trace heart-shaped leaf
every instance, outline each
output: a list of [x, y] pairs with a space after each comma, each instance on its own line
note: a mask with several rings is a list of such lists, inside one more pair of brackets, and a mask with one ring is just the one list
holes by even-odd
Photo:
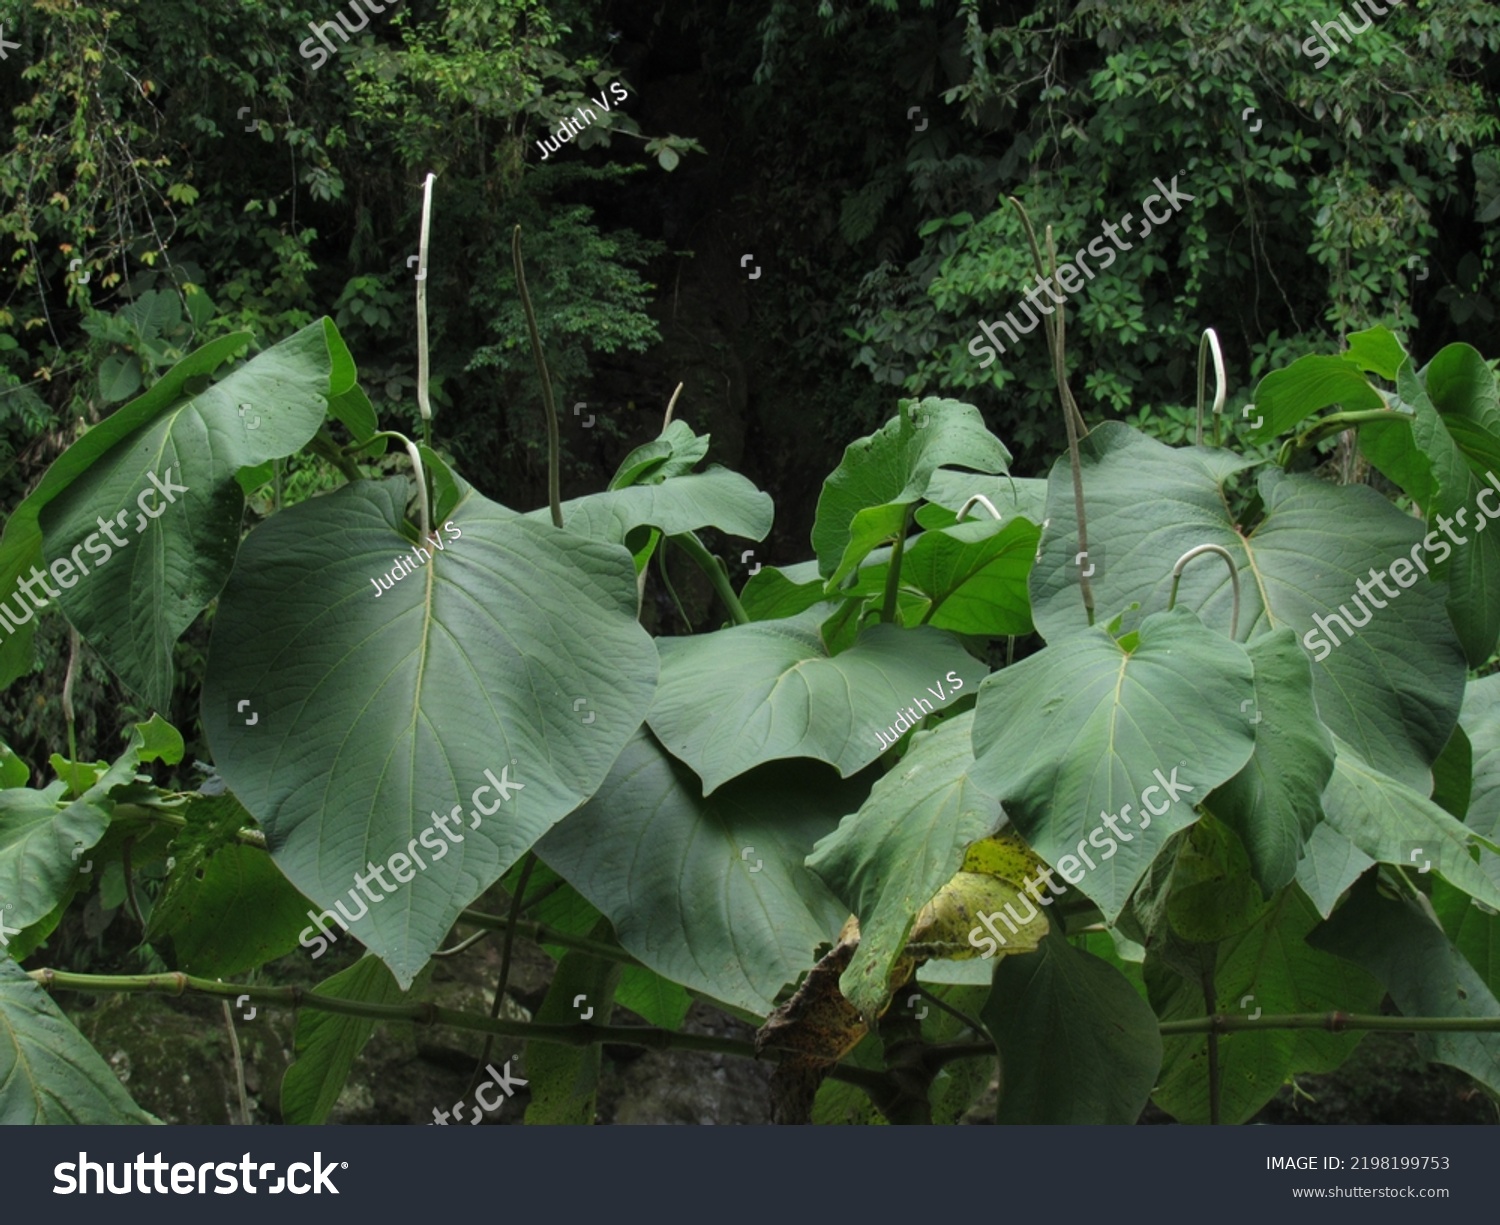
[[[550, 827], [592, 794], [650, 706], [657, 670], [655, 647], [636, 621], [635, 567], [625, 550], [525, 519], [469, 490], [443, 528], [415, 548], [400, 530], [410, 484], [360, 482], [282, 511], [250, 533], [217, 612], [204, 697], [204, 726], [221, 775], [265, 831], [273, 856], [295, 886], [323, 908], [342, 902], [353, 931], [407, 988], [464, 906], [488, 887]], [[383, 897], [358, 884], [384, 863], [398, 880]]]
[[[974, 723], [975, 783], [1000, 799], [1009, 817], [1034, 850], [1100, 906], [1109, 922], [1120, 913], [1135, 885], [1171, 834], [1197, 820], [1192, 807], [1244, 766], [1254, 748], [1254, 730], [1244, 702], [1253, 699], [1252, 666], [1245, 650], [1180, 608], [1146, 618], [1132, 651], [1098, 628], [1075, 635], [989, 677], [980, 688]], [[1089, 848], [1102, 852], [1094, 866]]]
[[[1251, 638], [1283, 626], [1290, 628], [1313, 658], [1313, 690], [1319, 716], [1327, 727], [1388, 773], [1424, 793], [1430, 791], [1430, 767], [1451, 736], [1465, 682], [1465, 662], [1445, 609], [1443, 586], [1426, 580], [1409, 559], [1420, 538], [1420, 525], [1367, 486], [1338, 487], [1307, 476], [1268, 471], [1258, 478], [1265, 516], [1242, 536], [1228, 509], [1228, 482], [1248, 461], [1207, 447], [1175, 451], [1118, 423], [1106, 422], [1081, 443], [1095, 605], [1102, 617], [1139, 604], [1122, 622], [1127, 630], [1169, 603], [1174, 563], [1198, 544], [1216, 544], [1230, 552], [1240, 576], [1239, 638]], [[1036, 627], [1049, 641], [1087, 626], [1074, 561], [1078, 548], [1071, 476], [1065, 462], [1053, 468], [1041, 556], [1032, 571], [1031, 594]], [[1232, 619], [1232, 586], [1222, 558], [1202, 555], [1183, 571], [1177, 605], [1196, 610], [1206, 624], [1227, 633]], [[1395, 597], [1381, 598], [1373, 577], [1407, 558]], [[1374, 599], [1359, 594], [1361, 580]]]
[[1060, 933], [1052, 932], [1035, 953], [1005, 958], [997, 968], [992, 990], [980, 1016], [1000, 1051], [1002, 1087], [996, 1122], [1003, 1124], [1135, 1124], [1149, 1099], [1162, 1063], [1163, 1047], [1156, 1016], [1127, 979], [1110, 964], [1086, 952], [1074, 949]]
[[[890, 625], [874, 625], [843, 653], [830, 657], [809, 614], [792, 619], [736, 626], [711, 633], [659, 641], [662, 680], [648, 721], [664, 745], [700, 775], [705, 795], [757, 765], [780, 758], [807, 757], [833, 764], [845, 778], [872, 762], [914, 722], [951, 702], [964, 687], [977, 685], [988, 671], [948, 634], [925, 628], [903, 630]], [[719, 695], [716, 701], [705, 706], [705, 694]]]

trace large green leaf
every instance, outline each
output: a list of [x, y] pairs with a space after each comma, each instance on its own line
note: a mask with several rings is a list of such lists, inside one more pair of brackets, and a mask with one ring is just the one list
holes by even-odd
[[1292, 631], [1283, 628], [1257, 638], [1247, 648], [1255, 673], [1254, 725], [1255, 747], [1247, 766], [1210, 796], [1206, 806], [1240, 836], [1262, 890], [1268, 895], [1291, 882], [1304, 847], [1322, 815], [1320, 797], [1334, 767], [1333, 741], [1317, 714], [1313, 697], [1311, 668]]
[[[1356, 601], [1358, 580], [1372, 590], [1369, 571], [1382, 571], [1417, 547], [1421, 526], [1367, 486], [1340, 487], [1303, 475], [1264, 471], [1258, 479], [1266, 516], [1243, 536], [1228, 509], [1228, 482], [1248, 461], [1203, 447], [1175, 451], [1118, 423], [1104, 423], [1081, 443], [1095, 604], [1101, 618], [1140, 604], [1122, 623], [1127, 630], [1168, 605], [1175, 561], [1195, 545], [1217, 543], [1234, 557], [1241, 579], [1240, 639], [1251, 639], [1285, 625], [1313, 655], [1313, 690], [1319, 716], [1329, 729], [1394, 777], [1426, 793], [1431, 789], [1430, 767], [1450, 738], [1466, 680], [1464, 658], [1445, 609], [1443, 586], [1421, 578], [1377, 609]], [[1053, 468], [1041, 557], [1032, 570], [1031, 590], [1036, 627], [1049, 641], [1087, 626], [1080, 596], [1072, 483], [1065, 461]], [[1227, 634], [1232, 618], [1231, 582], [1222, 558], [1205, 554], [1189, 564], [1182, 577], [1177, 606], [1196, 610], [1206, 624]], [[1364, 609], [1365, 626], [1339, 629], [1340, 608]], [[1323, 638], [1313, 618], [1321, 617], [1339, 643]]]
[[672, 981], [759, 1017], [768, 1014], [780, 989], [813, 964], [815, 946], [835, 939], [848, 911], [803, 863], [815, 843], [864, 800], [865, 787], [833, 778], [825, 767], [803, 762], [765, 766], [703, 798], [697, 777], [663, 750], [643, 729], [619, 757], [607, 781], [590, 802], [567, 818], [540, 842], [537, 852], [612, 921], [621, 944], [641, 962]]
[[[284, 1120], [290, 1124], [319, 1124], [325, 1122], [340, 1096], [354, 1062], [373, 1032], [374, 1019], [308, 1008], [297, 1014], [294, 1057], [281, 1082], [281, 1107]], [[317, 985], [316, 994], [346, 1000], [378, 1004], [400, 1003], [403, 993], [379, 958], [366, 955], [353, 965]]]
[[[1181, 608], [1147, 618], [1131, 651], [1099, 628], [1077, 634], [993, 675], [981, 686], [974, 724], [975, 783], [1001, 800], [1008, 816], [1038, 854], [1061, 869], [1065, 855], [1083, 875], [1077, 887], [1114, 921], [1143, 873], [1171, 834], [1197, 820], [1192, 807], [1246, 765], [1256, 737], [1245, 700], [1253, 701], [1252, 666], [1244, 648], [1204, 626], [1194, 615]], [[1111, 837], [1104, 818], [1118, 813], [1120, 834]], [[1088, 846], [1103, 852], [1092, 868]], [[1176, 785], [1177, 796], [1163, 789], [1163, 780]], [[1149, 815], [1141, 806], [1166, 809]]]
[[[730, 535], [760, 541], [769, 533], [773, 518], [773, 500], [746, 478], [726, 468], [712, 465], [706, 472], [679, 475], [658, 483], [638, 484], [586, 496], [562, 503], [563, 525], [569, 532], [622, 544], [629, 532], [638, 527], [653, 526], [670, 536], [711, 526]], [[550, 511], [545, 507], [529, 513], [526, 518], [550, 522]]]
[[[158, 710], [169, 706], [173, 683], [172, 645], [226, 582], [238, 545], [244, 497], [236, 477], [240, 469], [293, 453], [310, 440], [324, 420], [329, 398], [345, 390], [339, 380], [352, 377], [352, 368], [330, 319], [301, 330], [219, 380], [165, 406], [81, 473], [40, 512], [46, 558], [85, 571], [65, 586], [59, 602], [72, 622], [132, 689]], [[260, 422], [253, 430], [238, 408], [247, 404]], [[114, 536], [104, 529], [115, 519]]]
[[[1306, 939], [1320, 918], [1294, 884], [1281, 893], [1250, 929], [1218, 945], [1214, 978], [1216, 997], [1214, 1012], [1247, 1017], [1257, 1008], [1264, 1015], [1342, 1011], [1375, 1012], [1382, 992], [1374, 978], [1349, 961], [1312, 948]], [[1333, 1033], [1310, 1029], [1248, 1029], [1218, 1036], [1222, 1122], [1239, 1124], [1254, 1115], [1294, 1072], [1331, 1072], [1349, 1056], [1363, 1035], [1356, 1033]], [[1154, 1101], [1183, 1123], [1210, 1122], [1206, 1034], [1195, 1033], [1165, 1038], [1165, 1057]], [[1162, 1021], [1205, 1017], [1203, 986], [1168, 968], [1152, 951], [1146, 959], [1145, 976], [1155, 1010]]]
[[1481, 847], [1479, 864], [1472, 857], [1473, 829], [1452, 817], [1436, 803], [1366, 763], [1342, 741], [1336, 739], [1336, 764], [1322, 800], [1328, 823], [1371, 859], [1421, 873], [1435, 871], [1454, 886], [1489, 905], [1500, 908], [1500, 873], [1495, 852]]
[[907, 509], [923, 497], [937, 468], [957, 465], [989, 474], [1007, 471], [1011, 455], [987, 429], [977, 408], [949, 399], [929, 398], [919, 402], [901, 401], [899, 414], [874, 434], [850, 443], [838, 468], [825, 481], [817, 509], [812, 541], [823, 577], [841, 576], [852, 571], [870, 550], [901, 527]]
[[[208, 343], [168, 370], [146, 394], [110, 415], [71, 446], [49, 468], [31, 494], [9, 515], [0, 542], [0, 599], [9, 602], [20, 578], [42, 562], [42, 534], [39, 519], [42, 509], [124, 437], [174, 406], [191, 386], [204, 385], [211, 374], [254, 339], [249, 333], [236, 333]], [[6, 686], [29, 669], [35, 622], [30, 620], [0, 644], [0, 686]], [[110, 507], [108, 513], [112, 515], [120, 508]]]
[[905, 729], [902, 713], [911, 710], [918, 718], [947, 705], [968, 686], [970, 692], [988, 671], [948, 634], [927, 628], [905, 629], [880, 624], [864, 632], [851, 648], [831, 658], [810, 616], [804, 614], [794, 619], [737, 626], [711, 633], [659, 641], [662, 680], [648, 722], [663, 744], [700, 774], [705, 795], [757, 765], [780, 758], [808, 757], [833, 764], [846, 778], [876, 759]]
[[1106, 961], [1071, 946], [1059, 932], [1050, 933], [1035, 953], [1006, 957], [997, 966], [992, 990], [980, 1016], [1000, 1052], [1002, 1089], [996, 1122], [1003, 1124], [1134, 1124], [1149, 1099], [1162, 1063], [1163, 1047], [1156, 1016], [1127, 979]]
[[[218, 609], [204, 694], [203, 721], [220, 773], [265, 831], [274, 859], [295, 885], [322, 908], [344, 899], [355, 934], [408, 986], [460, 912], [557, 821], [592, 794], [648, 709], [658, 669], [654, 645], [637, 623], [634, 564], [626, 551], [522, 518], [470, 491], [438, 535], [444, 545], [417, 552], [399, 530], [409, 484], [360, 482], [279, 513], [249, 535]], [[363, 901], [354, 880], [398, 853], [423, 865], [392, 896]], [[453, 809], [462, 841], [444, 842], [434, 823]], [[413, 569], [396, 578], [392, 562], [399, 553]], [[494, 787], [507, 783], [524, 788], [496, 798]], [[431, 859], [411, 848], [421, 833]], [[390, 591], [375, 583], [390, 570]]]
[[45, 993], [9, 956], [0, 955], [0, 1125], [75, 1124], [133, 1124], [158, 1122], [131, 1101], [112, 1070]]
[[[1310, 943], [1360, 965], [1379, 979], [1405, 1016], [1473, 1018], [1500, 1018], [1500, 1004], [1481, 976], [1421, 906], [1412, 900], [1382, 898], [1372, 882], [1356, 891]], [[1428, 1059], [1458, 1067], [1495, 1092], [1500, 1092], [1500, 1033], [1424, 1032], [1417, 1034], [1418, 1049]], [[1349, 1011], [1359, 1011], [1347, 1004], [1339, 1005]]]
[[973, 757], [971, 741], [973, 714], [967, 711], [942, 722], [934, 731], [917, 733], [899, 767], [877, 781], [867, 801], [816, 846], [807, 863], [860, 919], [860, 945], [839, 983], [842, 993], [866, 1016], [878, 1015], [889, 999], [889, 974], [904, 945], [916, 914], [961, 867], [966, 846], [992, 833], [1003, 820], [999, 804], [969, 780]]

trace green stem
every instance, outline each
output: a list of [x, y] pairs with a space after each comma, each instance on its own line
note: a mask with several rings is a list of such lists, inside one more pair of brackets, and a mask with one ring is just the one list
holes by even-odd
[[1344, 429], [1368, 422], [1388, 422], [1394, 420], [1410, 420], [1410, 415], [1388, 408], [1334, 413], [1320, 418], [1307, 430], [1283, 444], [1277, 458], [1278, 465], [1285, 469], [1296, 454], [1315, 444], [1328, 434], [1340, 432]]
[[909, 504], [905, 507], [901, 527], [897, 535], [891, 552], [881, 615], [882, 623], [894, 623], [896, 619], [901, 565], [906, 539], [914, 508], [914, 504]]
[[1160, 1023], [1159, 1030], [1163, 1037], [1212, 1032], [1217, 1033], [1273, 1029], [1319, 1029], [1335, 1032], [1359, 1030], [1398, 1032], [1500, 1032], [1500, 1017], [1473, 1018], [1388, 1016], [1351, 1014], [1336, 1011], [1327, 1013], [1271, 1015], [1252, 1020], [1247, 1016], [1232, 1016], [1224, 1014]]
[[313, 439], [307, 444], [306, 449], [313, 454], [322, 458], [335, 465], [350, 482], [364, 479], [357, 466], [352, 460], [338, 445], [325, 425]]
[[[93, 975], [45, 969], [29, 971], [29, 977], [44, 989], [104, 993], [184, 995], [190, 993], [226, 998], [245, 996], [254, 1001], [385, 1021], [449, 1027], [499, 1036], [577, 1047], [611, 1043], [661, 1050], [668, 1049], [725, 1054], [748, 1059], [763, 1059], [767, 1053], [780, 1054], [783, 1048], [771, 1046], [758, 1053], [754, 1043], [709, 1035], [677, 1032], [645, 1026], [601, 1026], [590, 1023], [551, 1024], [494, 1019], [426, 1003], [380, 1003], [321, 995], [301, 987], [222, 982], [174, 972], [142, 975]], [[885, 1077], [864, 1069], [834, 1067], [829, 1076], [874, 1091], [885, 1085]]]
[[[114, 806], [113, 818], [120, 820], [144, 820], [162, 823], [183, 829], [188, 823], [186, 818], [168, 809], [140, 804], [121, 803]], [[249, 829], [240, 829], [235, 832], [235, 841], [264, 850], [268, 849], [264, 833]]]
[[560, 479], [559, 456], [560, 442], [558, 422], [550, 378], [544, 357], [534, 311], [525, 280], [520, 245], [521, 226], [517, 224], [513, 231], [512, 250], [514, 270], [541, 385], [548, 430], [549, 463], [548, 474], [549, 503], [554, 526], [561, 529], [563, 525], [560, 497]]
[[[511, 906], [504, 931], [501, 964], [498, 981], [489, 1015], [492, 1019], [499, 1017], [504, 1005], [512, 963], [513, 944], [527, 886], [532, 873], [538, 861], [534, 850], [526, 855], [511, 902]], [[491, 1053], [494, 1036], [489, 1034], [485, 1040], [482, 1050], [464, 1096], [473, 1090], [484, 1070]]]
[[707, 549], [692, 531], [668, 538], [691, 557], [708, 578], [736, 625], [750, 624], [751, 619], [745, 611], [731, 585], [727, 574], [717, 560]]

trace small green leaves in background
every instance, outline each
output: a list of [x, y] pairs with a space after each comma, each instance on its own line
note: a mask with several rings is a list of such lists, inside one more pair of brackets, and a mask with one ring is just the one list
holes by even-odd
[[[47, 933], [56, 925], [58, 907], [68, 902], [86, 881], [82, 868], [92, 859], [89, 853], [107, 833], [115, 804], [111, 794], [135, 783], [138, 766], [160, 759], [172, 765], [181, 758], [183, 747], [179, 733], [156, 715], [149, 722], [134, 725], [128, 745], [116, 761], [101, 770], [64, 765], [64, 770], [84, 786], [74, 789], [60, 777], [39, 790], [20, 786], [0, 789], [0, 902], [8, 929], [21, 931], [45, 919]], [[11, 955], [34, 944], [25, 935], [8, 949]]]

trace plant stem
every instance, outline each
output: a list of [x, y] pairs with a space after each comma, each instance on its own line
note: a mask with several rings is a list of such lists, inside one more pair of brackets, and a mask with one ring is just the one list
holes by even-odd
[[561, 529], [563, 525], [560, 497], [560, 479], [559, 456], [560, 442], [558, 422], [550, 377], [544, 357], [534, 311], [525, 280], [520, 244], [521, 227], [518, 223], [513, 229], [512, 254], [518, 289], [527, 322], [530, 340], [538, 370], [547, 422], [549, 458], [548, 479], [549, 503], [554, 526]]
[[1276, 461], [1284, 469], [1297, 453], [1313, 445], [1328, 434], [1340, 432], [1347, 428], [1368, 422], [1388, 422], [1394, 420], [1411, 420], [1410, 415], [1388, 408], [1340, 412], [1319, 418], [1306, 431], [1284, 443]]
[[242, 1125], [249, 1126], [250, 1122], [243, 1060], [232, 1013], [228, 999], [222, 999], [221, 1006], [230, 1041], [233, 1063], [235, 1068], [237, 1096], [240, 1109], [240, 1120]]
[[901, 527], [897, 535], [891, 552], [881, 615], [882, 623], [894, 623], [896, 617], [901, 565], [907, 533], [910, 525], [914, 506], [909, 503], [904, 510]]
[[[1089, 627], [1094, 624], [1095, 614], [1093, 594], [1087, 571], [1081, 563], [1088, 557], [1087, 528], [1082, 483], [1079, 441], [1088, 431], [1066, 380], [1063, 321], [1063, 305], [1058, 305], [1056, 321], [1047, 316], [1047, 335], [1053, 346], [1054, 373], [1058, 386], [1067, 436], [1074, 494], [1074, 507], [1078, 530], [1079, 557], [1074, 558], [1079, 570], [1080, 591]], [[1007, 197], [1021, 216], [1032, 249], [1039, 283], [1047, 276], [1032, 224], [1024, 208], [1015, 197]], [[1047, 234], [1049, 254], [1051, 258], [1051, 277], [1055, 278], [1057, 267], [1051, 232], [1048, 226]]]
[[[180, 828], [187, 826], [186, 818], [171, 811], [146, 805], [122, 803], [115, 806], [113, 814], [114, 819], [133, 820], [147, 820], [168, 824]], [[249, 829], [239, 829], [235, 835], [235, 840], [243, 844], [253, 846], [263, 850], [268, 850], [264, 833]]]
[[[538, 861], [534, 851], [529, 851], [526, 856], [517, 881], [504, 934], [500, 972], [490, 1013], [490, 1018], [497, 1018], [501, 1013], [510, 975], [514, 938], [527, 886]], [[465, 1094], [472, 1092], [490, 1056], [493, 1043], [493, 1034], [486, 1037], [483, 1048]]]
[[1163, 1037], [1202, 1033], [1221, 1033], [1268, 1029], [1322, 1029], [1331, 1032], [1355, 1031], [1422, 1032], [1500, 1032], [1500, 1017], [1472, 1018], [1437, 1017], [1410, 1017], [1352, 1014], [1336, 1011], [1325, 1013], [1271, 1015], [1254, 1019], [1223, 1014], [1161, 1023], [1159, 1029]]
[[428, 331], [426, 301], [429, 239], [433, 182], [436, 176], [430, 172], [425, 179], [419, 251], [419, 264], [416, 282], [416, 312], [418, 355], [418, 375], [416, 391], [422, 422], [424, 444], [430, 447], [432, 411], [428, 394], [429, 370]]
[[[258, 1003], [304, 1008], [383, 1021], [448, 1027], [500, 1036], [577, 1047], [611, 1043], [661, 1050], [672, 1049], [724, 1054], [751, 1059], [763, 1058], [765, 1052], [779, 1052], [785, 1048], [770, 1046], [758, 1053], [753, 1042], [632, 1025], [600, 1026], [589, 1023], [552, 1024], [494, 1019], [426, 1003], [380, 1003], [321, 995], [298, 986], [277, 986], [228, 983], [174, 972], [138, 975], [93, 975], [46, 969], [30, 970], [29, 977], [44, 989], [102, 993], [203, 994], [223, 998], [246, 996]], [[884, 1077], [858, 1068], [834, 1068], [829, 1074], [853, 1084], [876, 1086], [884, 1083]]]
[[745, 611], [731, 585], [726, 572], [693, 531], [669, 537], [672, 542], [676, 544], [694, 560], [707, 576], [737, 626], [749, 624], [751, 619]]

